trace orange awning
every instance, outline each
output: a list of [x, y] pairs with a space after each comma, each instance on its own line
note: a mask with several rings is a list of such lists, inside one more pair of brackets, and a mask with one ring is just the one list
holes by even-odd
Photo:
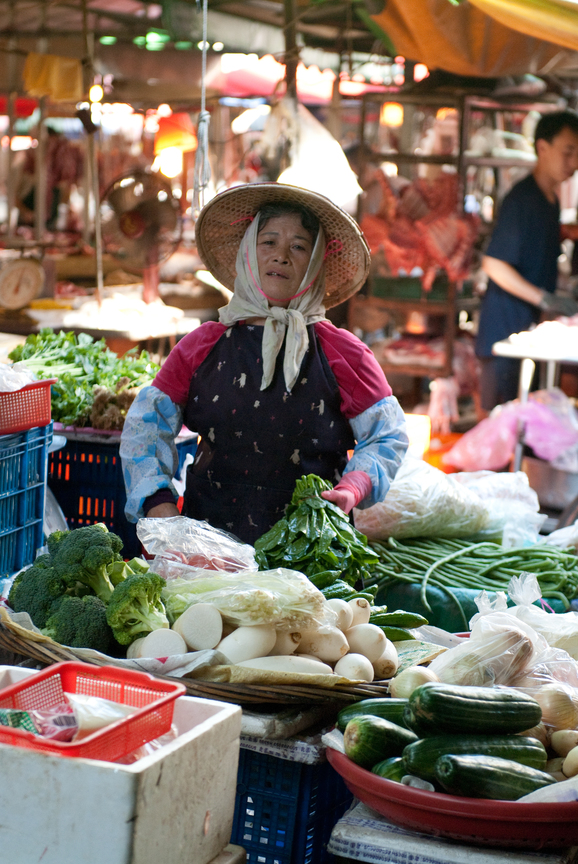
[[[573, 34], [571, 44], [560, 45], [544, 39], [544, 35], [553, 40], [555, 30], [552, 17], [550, 30], [540, 25], [538, 12], [543, 13], [546, 7], [558, 7], [566, 23], [571, 19], [574, 23], [571, 33], [578, 34], [578, 4], [569, 0], [473, 0], [455, 6], [444, 0], [388, 0], [384, 10], [371, 18], [388, 34], [394, 44], [397, 52], [409, 59], [424, 63], [430, 68], [467, 76], [498, 77], [558, 69], [567, 66], [578, 66], [578, 55], [566, 48], [578, 48], [578, 39]], [[514, 20], [521, 29], [524, 10], [535, 13], [533, 20], [526, 14], [523, 33], [512, 28]], [[511, 26], [505, 26], [506, 17]]]

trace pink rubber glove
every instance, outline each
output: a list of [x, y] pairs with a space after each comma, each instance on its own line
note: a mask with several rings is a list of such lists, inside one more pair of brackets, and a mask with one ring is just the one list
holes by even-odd
[[321, 493], [321, 497], [332, 502], [345, 513], [349, 513], [361, 501], [371, 492], [372, 486], [371, 478], [364, 471], [352, 471], [345, 474], [336, 486], [331, 490], [325, 491]]

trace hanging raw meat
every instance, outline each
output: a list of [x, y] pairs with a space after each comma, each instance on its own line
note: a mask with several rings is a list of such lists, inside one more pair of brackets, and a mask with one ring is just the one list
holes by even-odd
[[433, 182], [421, 178], [405, 185], [397, 195], [384, 173], [380, 171], [375, 176], [370, 211], [363, 215], [360, 223], [372, 253], [382, 249], [392, 275], [409, 275], [416, 267], [422, 271], [421, 279], [424, 290], [430, 290], [438, 270], [444, 270], [452, 281], [461, 281], [468, 275], [473, 247], [477, 234], [477, 220], [471, 215], [458, 213], [458, 175], [441, 173]]

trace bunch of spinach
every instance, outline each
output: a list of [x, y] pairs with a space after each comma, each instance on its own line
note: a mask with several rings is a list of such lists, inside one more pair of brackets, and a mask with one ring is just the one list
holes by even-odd
[[321, 492], [332, 489], [332, 485], [315, 475], [311, 474], [297, 480], [291, 501], [287, 508], [285, 516], [255, 543], [255, 556], [260, 570], [282, 567], [298, 570], [306, 575], [317, 587], [322, 588], [339, 579], [351, 585], [370, 576], [379, 558], [368, 545], [367, 538], [355, 529], [348, 517], [334, 504], [321, 497]]
[[10, 352], [9, 358], [34, 372], [38, 379], [58, 378], [57, 382], [51, 386], [51, 403], [52, 419], [66, 425], [86, 425], [94, 400], [94, 387], [98, 385], [114, 391], [119, 378], [128, 378], [127, 387], [136, 389], [151, 382], [159, 368], [146, 351], [137, 352], [133, 349], [120, 358], [108, 348], [104, 339], [96, 340], [88, 334], [81, 333], [77, 336], [72, 332], [55, 332], [50, 328], [43, 328], [39, 333], [29, 335], [24, 344], [18, 346]]

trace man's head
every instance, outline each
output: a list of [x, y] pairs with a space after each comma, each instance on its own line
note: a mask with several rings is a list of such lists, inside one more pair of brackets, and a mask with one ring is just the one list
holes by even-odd
[[561, 111], [543, 115], [536, 126], [534, 145], [537, 153], [539, 170], [548, 174], [552, 181], [559, 183], [570, 178], [578, 168], [578, 114], [571, 111]]

